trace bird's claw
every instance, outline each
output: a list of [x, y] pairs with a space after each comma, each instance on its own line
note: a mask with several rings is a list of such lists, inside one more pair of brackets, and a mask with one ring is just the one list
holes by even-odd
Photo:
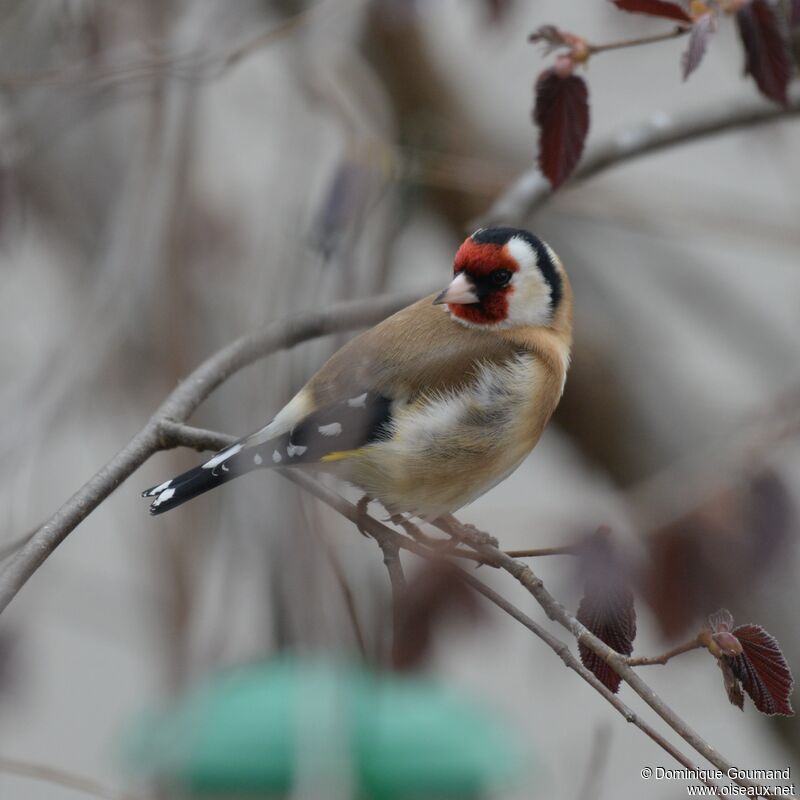
[[358, 502], [356, 505], [357, 516], [355, 522], [355, 524], [359, 532], [366, 538], [370, 538], [370, 535], [366, 528], [365, 523], [368, 516], [368, 507], [371, 499], [368, 495], [364, 495]]

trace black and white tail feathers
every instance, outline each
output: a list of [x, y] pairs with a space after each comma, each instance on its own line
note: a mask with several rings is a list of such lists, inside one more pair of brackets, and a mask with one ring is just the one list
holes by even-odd
[[245, 447], [245, 439], [218, 453], [206, 462], [144, 492], [142, 496], [154, 498], [150, 506], [150, 513], [156, 515], [172, 509], [218, 486], [255, 469], [265, 465], [261, 447]]
[[389, 437], [391, 421], [391, 400], [377, 392], [369, 391], [314, 411], [292, 427], [290, 431], [275, 435], [271, 425], [239, 441], [218, 453], [201, 465], [143, 492], [143, 496], [154, 498], [150, 507], [151, 514], [159, 514], [172, 509], [195, 497], [256, 469], [318, 463], [329, 459], [331, 454], [348, 455], [367, 444]]

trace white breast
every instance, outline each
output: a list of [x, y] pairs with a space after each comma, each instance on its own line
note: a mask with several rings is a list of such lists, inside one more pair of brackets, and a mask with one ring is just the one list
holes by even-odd
[[432, 394], [395, 412], [393, 434], [391, 440], [370, 446], [368, 455], [359, 461], [352, 479], [394, 511], [407, 511], [429, 519], [456, 510], [489, 489], [516, 468], [535, 443], [522, 429], [522, 419], [530, 417], [530, 405], [535, 403], [539, 365], [533, 356], [524, 353], [503, 364], [486, 363], [477, 368], [474, 379], [458, 392]]

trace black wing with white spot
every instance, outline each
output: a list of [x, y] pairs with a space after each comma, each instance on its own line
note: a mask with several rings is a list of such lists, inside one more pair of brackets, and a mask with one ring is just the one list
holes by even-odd
[[288, 433], [268, 443], [270, 449], [269, 456], [273, 461], [287, 465], [318, 462], [333, 454], [341, 454], [354, 451], [372, 442], [385, 438], [389, 435], [391, 419], [391, 399], [374, 392], [365, 392], [350, 399], [322, 408], [306, 417]]
[[344, 458], [360, 448], [390, 436], [391, 422], [391, 400], [379, 393], [367, 391], [320, 409], [305, 417], [288, 432], [264, 441], [256, 434], [246, 437], [217, 454], [203, 464], [144, 492], [142, 496], [154, 498], [150, 508], [151, 514], [160, 514], [220, 485], [255, 469], [279, 466], [284, 467]]

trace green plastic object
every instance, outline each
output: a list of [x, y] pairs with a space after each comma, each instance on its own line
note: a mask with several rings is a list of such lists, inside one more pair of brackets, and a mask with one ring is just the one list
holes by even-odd
[[175, 710], [141, 721], [129, 751], [134, 768], [157, 782], [195, 796], [252, 797], [280, 797], [307, 785], [318, 797], [320, 787], [328, 787], [330, 798], [363, 798], [367, 800], [405, 800], [409, 798], [479, 798], [516, 782], [521, 768], [521, 750], [507, 730], [471, 700], [427, 680], [373, 673], [361, 668], [323, 662], [284, 658], [273, 662], [243, 667], [219, 676], [187, 695]]

